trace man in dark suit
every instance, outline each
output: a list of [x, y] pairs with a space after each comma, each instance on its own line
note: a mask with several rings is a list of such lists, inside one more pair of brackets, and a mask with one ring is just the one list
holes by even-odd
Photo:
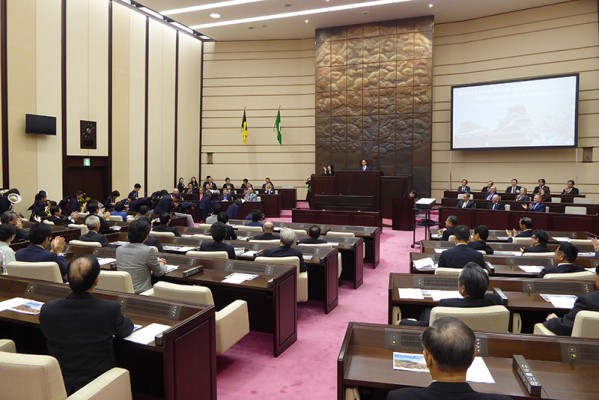
[[499, 195], [496, 194], [492, 196], [491, 202], [488, 206], [489, 209], [492, 210], [505, 210], [505, 206], [501, 201], [501, 199]]
[[[533, 201], [528, 207], [529, 211], [536, 212], [546, 212], [546, 207], [540, 194], [535, 194], [533, 200]], [[527, 208], [527, 204], [522, 204], [523, 208]]]
[[362, 161], [361, 159], [361, 168], [360, 166], [361, 171], [367, 171], [372, 169], [368, 166], [368, 164], [367, 160], [363, 159]]
[[[599, 291], [592, 291], [594, 292], [578, 297], [574, 304], [573, 308], [560, 319], [555, 313], [550, 314], [543, 323], [544, 326], [557, 335], [564, 336], [571, 336], [575, 319], [578, 312], [586, 310], [587, 311], [599, 311]], [[595, 284], [599, 289], [599, 266], [596, 270], [596, 277]]]
[[269, 177], [265, 178], [265, 182], [266, 183], [262, 184], [262, 189], [268, 189], [270, 183], [270, 187], [274, 192], [274, 185], [271, 181]]
[[455, 240], [456, 246], [442, 252], [439, 259], [438, 266], [440, 268], [463, 268], [467, 263], [472, 262], [476, 263], [481, 267], [485, 265], [483, 255], [479, 252], [467, 246], [470, 235], [470, 231], [468, 227], [464, 225], [457, 225], [454, 229]]
[[262, 227], [263, 233], [259, 235], [252, 237], [252, 240], [271, 240], [280, 239], [280, 236], [278, 234], [274, 234], [274, 225], [271, 221], [266, 221]]
[[531, 237], [532, 241], [532, 245], [527, 247], [521, 248], [522, 253], [541, 253], [552, 252], [547, 248], [547, 244], [549, 239], [549, 235], [543, 230], [538, 229], [533, 231]]
[[[211, 212], [212, 210], [212, 193], [209, 191], [204, 191], [202, 198], [200, 201], [199, 206], [199, 215], [201, 220], [205, 221], [205, 220]], [[229, 207], [230, 209], [233, 205], [233, 204]]]
[[29, 232], [22, 228], [22, 221], [16, 213], [12, 211], [7, 211], [2, 214], [0, 219], [1, 223], [6, 223], [10, 224], [14, 226], [16, 232], [16, 236], [12, 243], [28, 240]]
[[100, 229], [100, 221], [98, 216], [94, 215], [91, 215], [86, 218], [85, 223], [89, 231], [88, 233], [79, 237], [79, 240], [87, 242], [96, 242], [100, 243], [104, 247], [109, 247], [109, 242], [105, 235], [98, 233]]
[[474, 228], [472, 239], [468, 244], [469, 247], [478, 250], [483, 250], [487, 254], [491, 255], [494, 253], [494, 249], [489, 246], [486, 242], [488, 238], [489, 234], [489, 230], [487, 226], [483, 225], [479, 225]]
[[462, 179], [461, 185], [462, 186], [458, 187], [458, 192], [463, 193], [470, 193], [471, 191], [470, 185], [469, 187], [468, 184], [468, 180], [466, 179]]
[[99, 282], [100, 265], [93, 255], [85, 255], [72, 261], [69, 269], [68, 280], [72, 293], [65, 299], [49, 301], [42, 306], [39, 316], [40, 328], [47, 340], [48, 353], [57, 359], [60, 365], [67, 393], [72, 394], [105, 372], [116, 366], [113, 344], [115, 338], [121, 339], [131, 334], [133, 330], [133, 323], [122, 315], [120, 303], [93, 298], [92, 292]]
[[528, 217], [523, 217], [519, 219], [519, 227], [521, 231], [519, 233], [514, 229], [510, 231], [506, 229], [506, 233], [508, 236], [508, 242], [512, 242], [514, 237], [532, 237], [532, 220]]
[[246, 225], [248, 226], [258, 226], [262, 227], [264, 218], [264, 214], [259, 210], [255, 210], [250, 214], [251, 216], [251, 222]]
[[319, 226], [317, 225], [311, 225], [307, 233], [308, 233], [309, 238], [300, 239], [297, 243], [304, 244], [322, 244], [327, 243], [327, 241], [323, 239], [320, 238], [321, 230]]
[[177, 194], [171, 195], [167, 193], [161, 197], [158, 203], [154, 209], [154, 213], [161, 215], [164, 213], [171, 213], [173, 209], [179, 203], [180, 199], [180, 195]]
[[241, 203], [241, 199], [236, 199], [227, 209], [227, 214], [229, 219], [236, 219], [239, 213], [240, 205]]
[[533, 191], [533, 194], [538, 194], [542, 188], [547, 197], [551, 196], [550, 195], [550, 189], [547, 185], [546, 187], [546, 183], [545, 179], [541, 178], [542, 179], [538, 179], [538, 186], [535, 187]]
[[515, 198], [515, 201], [522, 202], [530, 202], [530, 197], [527, 193], [527, 189], [523, 187], [521, 187], [519, 193]]
[[[99, 204], [95, 201], [88, 203], [87, 210], [89, 214], [87, 218], [92, 215], [96, 215], [99, 219], [100, 223], [100, 228], [99, 232], [103, 234], [114, 232], [114, 231], [110, 229], [111, 224], [101, 215], [101, 211], [103, 211], [99, 209]], [[126, 221], [126, 218], [123, 220]]]
[[574, 245], [568, 242], [560, 243], [560, 244], [555, 253], [555, 266], [543, 268], [540, 273], [540, 277], [543, 277], [548, 274], [557, 273], [565, 273], [580, 272], [584, 271], [584, 268], [572, 264], [576, 261], [578, 253], [578, 248]]
[[470, 193], [466, 192], [465, 194], [464, 192], [462, 199], [459, 199], [456, 207], [459, 208], [476, 208], [476, 203], [472, 200], [471, 196], [472, 197]]
[[210, 228], [210, 233], [212, 237], [213, 241], [211, 242], [207, 241], [203, 241], [200, 247], [200, 251], [226, 251], [229, 259], [236, 259], [235, 249], [230, 245], [223, 243], [226, 235], [227, 229], [225, 223], [217, 222], [212, 224]]
[[226, 212], [220, 212], [217, 217], [217, 222], [221, 222], [221, 223], [225, 224], [227, 230], [225, 238], [225, 240], [235, 240], [237, 239], [237, 235], [235, 231], [232, 226], [228, 225], [228, 222], [229, 218]]
[[441, 236], [440, 240], [447, 241], [448, 241], [450, 236], [454, 234], [454, 230], [456, 225], [458, 224], [458, 220], [456, 216], [452, 215], [451, 215], [446, 218], [445, 224], [446, 228], [440, 231], [439, 233]]
[[171, 219], [171, 215], [165, 212], [164, 212], [160, 215], [159, 219], [160, 223], [159, 224], [154, 226], [152, 230], [156, 232], [170, 232], [179, 237], [181, 236], [176, 227], [173, 227], [169, 226], [170, 221]]
[[518, 180], [514, 178], [514, 179], [511, 180], [511, 185], [507, 187], [505, 193], [509, 193], [516, 194], [520, 192], [521, 186], [518, 185]]
[[399, 389], [389, 392], [386, 400], [509, 400], [509, 397], [495, 394], [486, 394], [475, 392], [466, 381], [466, 374], [476, 355], [476, 339], [474, 333], [462, 322], [454, 318], [447, 317], [438, 319], [425, 329], [422, 335], [423, 353], [426, 364], [433, 381], [427, 388], [416, 388], [412, 387]]
[[54, 225], [59, 226], [67, 226], [68, 224], [72, 224], [76, 223], [76, 220], [78, 216], [78, 213], [73, 213], [67, 220], [67, 217], [61, 215], [61, 210], [59, 206], [55, 205], [50, 207], [50, 217], [47, 218], [47, 221], [54, 223]]
[[573, 180], [568, 180], [567, 183], [567, 187], [563, 189], [562, 194], [566, 194], [577, 195], [579, 194], [579, 189], [575, 187], [575, 181]]
[[266, 249], [263, 254], [266, 257], [280, 257], [295, 256], [299, 258], [300, 264], [300, 272], [307, 272], [307, 267], [304, 261], [302, 252], [294, 248], [291, 248], [291, 246], [295, 241], [296, 236], [294, 230], [287, 228], [282, 228], [280, 234], [280, 241], [281, 245], [277, 247]]
[[494, 186], [494, 182], [489, 180], [487, 183], [487, 185], [482, 188], [481, 191], [481, 192], [486, 193], [488, 193], [490, 189], [490, 188]]
[[[66, 278], [68, 266], [67, 262], [62, 254], [65, 246], [65, 240], [62, 236], [57, 236], [52, 240], [52, 229], [50, 225], [41, 223], [31, 225], [29, 233], [29, 240], [31, 243], [28, 247], [18, 250], [15, 254], [16, 261], [35, 262], [56, 262], [60, 269], [61, 275]], [[51, 251], [46, 250], [47, 246], [51, 248]]]

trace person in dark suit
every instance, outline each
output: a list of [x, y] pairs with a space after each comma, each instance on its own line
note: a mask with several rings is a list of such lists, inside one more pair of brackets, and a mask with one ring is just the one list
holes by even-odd
[[321, 228], [317, 225], [312, 225], [308, 230], [308, 238], [300, 239], [297, 243], [304, 244], [320, 244], [327, 243], [327, 241], [323, 239], [320, 238], [321, 232]]
[[169, 226], [169, 224], [171, 219], [171, 215], [165, 212], [164, 212], [160, 215], [159, 219], [160, 223], [159, 224], [154, 226], [152, 230], [158, 232], [171, 232], [176, 236], [180, 237], [181, 236], [179, 232], [176, 227], [173, 227]]
[[227, 209], [227, 214], [230, 220], [231, 219], [235, 219], [238, 217], [241, 203], [241, 199], [236, 199]]
[[361, 161], [361, 168], [360, 166], [361, 171], [367, 171], [372, 169], [368, 166], [368, 161], [364, 159], [362, 160]]
[[485, 193], [489, 192], [490, 189], [493, 185], [494, 187], [494, 182], [489, 180], [487, 183], [487, 185], [482, 188], [481, 191], [481, 192]]
[[599, 240], [596, 238], [592, 238], [592, 242], [595, 253], [595, 257], [599, 257]]
[[568, 180], [567, 183], [567, 187], [563, 189], [562, 194], [566, 194], [577, 195], [579, 194], [579, 189], [575, 187], [575, 181], [573, 180]]
[[225, 236], [225, 240], [235, 240], [237, 239], [237, 235], [235, 231], [232, 226], [228, 225], [228, 222], [229, 218], [226, 212], [220, 212], [217, 216], [217, 222], [221, 222], [221, 223], [225, 224], [227, 231]]
[[472, 197], [470, 193], [466, 192], [465, 194], [464, 192], [462, 199], [459, 199], [456, 207], [459, 208], [476, 208], [476, 203], [472, 200], [471, 196]]
[[128, 195], [129, 202], [130, 204], [137, 200], [139, 196], [139, 192], [141, 188], [141, 184], [137, 183], [136, 182], [133, 189]]
[[427, 388], [417, 388], [411, 387], [393, 390], [388, 393], [387, 400], [509, 400], [510, 397], [494, 394], [487, 394], [475, 392], [466, 381], [466, 374], [476, 355], [476, 339], [472, 330], [462, 322], [454, 318], [447, 317], [436, 320], [428, 327], [424, 331], [422, 335], [423, 353], [426, 365], [430, 372], [433, 381]]
[[210, 228], [210, 233], [212, 237], [213, 241], [211, 242], [207, 241], [203, 241], [200, 247], [200, 251], [226, 251], [229, 259], [236, 259], [235, 249], [232, 246], [225, 243], [223, 241], [226, 235], [227, 229], [225, 223], [217, 222], [212, 224]]
[[252, 237], [252, 240], [271, 240], [280, 239], [280, 236], [278, 234], [274, 234], [274, 225], [271, 221], [266, 221], [262, 227], [263, 233], [259, 235]]
[[539, 253], [552, 252], [547, 247], [549, 236], [545, 231], [538, 229], [533, 231], [531, 237], [533, 245], [521, 248], [521, 253]]
[[521, 186], [518, 185], [518, 180], [514, 178], [514, 179], [511, 180], [511, 185], [506, 188], [505, 193], [507, 193], [516, 194], [520, 192]]
[[505, 206], [501, 201], [501, 197], [497, 194], [496, 194], [492, 196], [491, 202], [488, 206], [488, 209], [493, 210], [505, 210]]
[[302, 252], [296, 249], [291, 247], [291, 246], [295, 241], [296, 236], [294, 230], [287, 228], [282, 228], [280, 234], [280, 241], [281, 245], [277, 247], [266, 249], [263, 254], [266, 257], [280, 257], [295, 256], [299, 259], [300, 265], [300, 272], [307, 272], [307, 267], [304, 261]]
[[100, 243], [104, 247], [109, 247], [109, 242], [105, 235], [98, 233], [101, 228], [100, 221], [99, 217], [95, 215], [91, 215], [86, 218], [85, 223], [89, 231], [88, 233], [79, 237], [79, 240], [87, 242], [96, 242]]
[[275, 194], [275, 191], [273, 186], [271, 182], [268, 182], [266, 185], [265, 189], [264, 187], [264, 194]]
[[546, 212], [546, 207], [540, 194], [535, 194], [533, 200], [533, 202], [529, 204], [531, 205], [524, 204], [521, 206], [525, 209], [527, 209], [532, 212]]
[[470, 235], [470, 231], [468, 227], [464, 225], [457, 225], [454, 229], [455, 240], [456, 246], [442, 252], [439, 259], [438, 266], [440, 268], [463, 268], [467, 263], [472, 262], [476, 263], [481, 267], [485, 265], [483, 255], [478, 251], [473, 249], [467, 245]]
[[[540, 194], [542, 190], [542, 198], [545, 199], [550, 198], [550, 189], [546, 184], [545, 179], [541, 178], [542, 179], [538, 179], [538, 186], [535, 187], [533, 191], [533, 195]], [[551, 201], [549, 200], [544, 200], [547, 201]]]
[[1, 223], [6, 223], [10, 224], [14, 226], [16, 232], [16, 236], [12, 243], [14, 243], [28, 240], [29, 231], [22, 228], [22, 221], [16, 213], [12, 211], [7, 211], [2, 214], [0, 219]]
[[463, 193], [470, 193], [471, 191], [471, 190], [470, 186], [468, 186], [468, 180], [466, 179], [462, 179], [460, 188], [459, 186], [458, 188], [458, 192]]
[[468, 244], [469, 247], [478, 250], [483, 250], [487, 254], [491, 255], [494, 253], [494, 249], [489, 246], [486, 242], [488, 238], [489, 234], [489, 230], [487, 226], [483, 225], [479, 225], [474, 228], [472, 239]]
[[160, 199], [153, 212], [159, 215], [166, 213], [171, 213], [174, 207], [179, 203], [180, 199], [180, 195], [178, 194], [171, 195], [167, 193], [163, 196]]
[[[599, 291], [595, 291], [577, 298], [572, 309], [560, 319], [555, 313], [550, 314], [543, 323], [544, 326], [555, 334], [562, 336], [570, 336], [572, 333], [574, 323], [577, 313], [581, 311], [599, 311]], [[595, 284], [599, 289], [599, 266], [595, 271], [597, 275], [595, 280]]]
[[531, 198], [530, 197], [527, 193], [527, 189], [525, 187], [521, 187], [519, 193], [515, 198], [515, 201], [522, 202], [526, 202], [526, 203], [530, 202]]
[[84, 193], [81, 191], [76, 191], [67, 199], [63, 213], [63, 214], [67, 215], [71, 215], [74, 212], [80, 212], [81, 210], [81, 201], [83, 197]]
[[30, 221], [34, 221], [41, 222], [42, 218], [47, 217], [46, 210], [47, 205], [48, 207], [47, 195], [45, 191], [41, 191], [35, 195], [34, 203], [28, 208], [31, 212]]
[[215, 182], [213, 182], [213, 178], [211, 176], [207, 176], [206, 179], [207, 180], [203, 183], [202, 187], [209, 190], [217, 190], [217, 186]]
[[446, 228], [440, 231], [439, 233], [441, 236], [440, 240], [447, 241], [448, 241], [450, 236], [454, 234], [454, 230], [456, 225], [458, 224], [458, 220], [456, 216], [455, 215], [451, 215], [446, 218], [445, 224]]
[[234, 186], [231, 182], [230, 178], [228, 177], [225, 178], [225, 183], [223, 184], [222, 189], [225, 189], [234, 190]]
[[111, 192], [110, 196], [107, 197], [104, 202], [104, 207], [110, 206], [114, 207], [115, 204], [118, 197], [120, 197], [120, 192], [116, 190]]
[[[53, 240], [52, 235], [52, 229], [50, 225], [41, 223], [31, 225], [29, 233], [29, 240], [31, 243], [28, 247], [18, 250], [15, 254], [16, 261], [35, 262], [56, 262], [60, 269], [61, 275], [66, 278], [68, 267], [67, 262], [62, 254], [65, 246], [65, 239], [60, 236], [56, 236]], [[46, 250], [47, 246], [51, 248], [51, 251]]]
[[258, 226], [262, 227], [264, 218], [264, 214], [259, 210], [255, 210], [250, 214], [251, 216], [251, 222], [246, 225], [248, 226]]
[[533, 226], [531, 218], [527, 217], [523, 217], [519, 219], [519, 227], [522, 232], [518, 232], [514, 229], [510, 231], [506, 229], [506, 233], [508, 236], [508, 242], [512, 242], [514, 237], [532, 237], [532, 228]]
[[54, 223], [54, 225], [59, 226], [66, 226], [69, 224], [75, 224], [78, 217], [78, 213], [73, 213], [69, 218], [61, 215], [61, 210], [59, 206], [55, 205], [50, 207], [50, 217], [47, 218], [47, 221]]
[[269, 177], [265, 178], [265, 182], [266, 183], [262, 184], [262, 189], [268, 189], [270, 183], [270, 185], [272, 190], [274, 191], [274, 185], [270, 179], [271, 178], [267, 178]]
[[572, 264], [576, 261], [578, 253], [578, 248], [574, 245], [565, 241], [564, 243], [560, 243], [555, 253], [555, 266], [547, 267], [543, 268], [540, 273], [540, 277], [543, 277], [548, 274], [559, 273], [565, 273], [580, 272], [584, 271], [584, 268]]
[[43, 305], [39, 314], [40, 328], [46, 339], [49, 354], [58, 360], [61, 370], [67, 394], [71, 394], [83, 387], [105, 372], [116, 366], [113, 344], [114, 340], [125, 338], [133, 332], [134, 324], [122, 314], [120, 303], [93, 298], [92, 293], [99, 281], [100, 267], [97, 259], [92, 254], [76, 258], [70, 263], [68, 279], [72, 292], [66, 299], [52, 300]]
[[212, 207], [211, 203], [212, 199], [212, 193], [209, 191], [205, 191], [199, 204], [199, 212], [200, 220], [205, 221], [205, 220], [211, 212], [212, 211]]
[[[95, 201], [93, 201], [88, 204], [87, 209], [89, 213], [88, 217], [86, 219], [90, 216], [94, 215], [98, 217], [100, 221], [100, 228], [99, 233], [104, 234], [110, 233], [115, 231], [110, 229], [111, 224], [101, 215], [101, 209], [99, 209], [99, 204]], [[107, 217], [110, 215], [107, 211], [103, 214]], [[123, 220], [126, 221], [126, 218]]]

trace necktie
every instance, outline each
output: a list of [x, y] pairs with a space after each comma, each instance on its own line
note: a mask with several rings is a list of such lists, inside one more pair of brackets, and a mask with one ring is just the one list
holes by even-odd
[[512, 193], [513, 193], [517, 192], [515, 191], [515, 187], [512, 187]]

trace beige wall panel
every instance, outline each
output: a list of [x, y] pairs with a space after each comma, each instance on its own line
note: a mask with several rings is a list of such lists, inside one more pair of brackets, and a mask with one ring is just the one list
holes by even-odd
[[310, 39], [286, 40], [260, 41], [250, 41], [212, 42], [206, 43], [205, 52], [206, 59], [228, 53], [237, 54], [241, 54], [257, 52], [265, 52], [265, 53], [286, 51], [291, 52], [298, 52], [303, 50], [314, 51], [314, 38]]
[[[266, 97], [268, 96], [247, 96], [243, 95], [224, 97], [204, 97], [205, 104], [210, 105], [204, 107], [204, 116], [210, 116], [213, 110], [240, 110], [239, 118], [241, 124], [241, 119], [244, 107], [248, 109], [247, 114], [252, 113], [255, 111], [262, 113], [262, 110], [274, 110], [278, 109], [279, 105], [284, 109], [305, 109], [310, 105], [314, 110], [314, 94], [305, 94], [305, 95]], [[242, 94], [244, 90], [240, 90]]]
[[219, 53], [214, 53], [206, 54], [205, 61], [216, 62], [220, 61], [237, 60], [242, 54], [244, 59], [249, 60], [253, 59], [260, 60], [265, 58], [278, 59], [314, 58], [313, 49], [307, 49], [309, 50], [289, 51], [279, 51], [273, 50], [245, 52]]
[[[247, 96], [255, 96], [259, 97], [264, 96], [299, 95], [310, 94], [314, 93], [314, 84], [294, 85], [291, 88], [288, 84], [284, 86], [263, 86], [257, 87], [255, 86], [242, 88]], [[212, 87], [210, 88], [205, 88], [204, 93], [205, 97], [229, 97], [239, 92], [240, 87]]]
[[[293, 128], [312, 127], [314, 126], [314, 117], [313, 115], [302, 117], [293, 117], [287, 115], [287, 110], [282, 110], [281, 113], [282, 126]], [[226, 118], [222, 117], [218, 118], [207, 118], [204, 120], [203, 127], [205, 131], [209, 131], [213, 129], [230, 129], [230, 126], [238, 122], [241, 126], [241, 118], [230, 116]], [[257, 117], [252, 115], [251, 123], [253, 128], [273, 128], [276, 117], [276, 110], [271, 112], [272, 115]], [[266, 112], [260, 112], [263, 114]]]
[[281, 76], [271, 77], [260, 77], [254, 78], [250, 81], [246, 78], [233, 78], [235, 77], [227, 78], [228, 77], [220, 78], [204, 78], [204, 88], [221, 87], [237, 87], [241, 88], [246, 87], [251, 87], [255, 85], [264, 86], [287, 86], [291, 84], [294, 85], [305, 85], [314, 86], [315, 82], [314, 74], [311, 75], [286, 77]]
[[210, 77], [224, 77], [237, 76], [241, 73], [248, 77], [263, 77], [275, 75], [281, 75], [285, 76], [299, 74], [305, 75], [310, 71], [314, 72], [314, 57], [310, 58], [273, 60], [267, 58], [263, 60], [247, 60], [243, 59], [243, 71], [240, 71], [239, 63], [241, 60], [237, 62], [230, 61], [224, 62], [207, 62], [204, 64], [205, 70], [205, 74], [209, 74]]
[[151, 20], [149, 36], [149, 78], [148, 101], [148, 154], [149, 162], [147, 167], [148, 171], [148, 192], [163, 189], [171, 190], [174, 186], [173, 178], [174, 172], [174, 119], [175, 109], [174, 105], [175, 87], [175, 61], [176, 35], [174, 30], [167, 27], [160, 23]]

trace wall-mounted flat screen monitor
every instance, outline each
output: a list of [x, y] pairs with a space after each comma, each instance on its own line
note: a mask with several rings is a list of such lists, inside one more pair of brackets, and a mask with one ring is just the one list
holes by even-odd
[[56, 117], [39, 115], [30, 114], [26, 114], [26, 133], [35, 134], [56, 135]]
[[451, 150], [549, 148], [558, 148], [577, 147], [577, 126], [579, 74], [569, 75], [533, 78], [511, 81], [494, 82], [456, 86], [452, 86], [451, 119]]

